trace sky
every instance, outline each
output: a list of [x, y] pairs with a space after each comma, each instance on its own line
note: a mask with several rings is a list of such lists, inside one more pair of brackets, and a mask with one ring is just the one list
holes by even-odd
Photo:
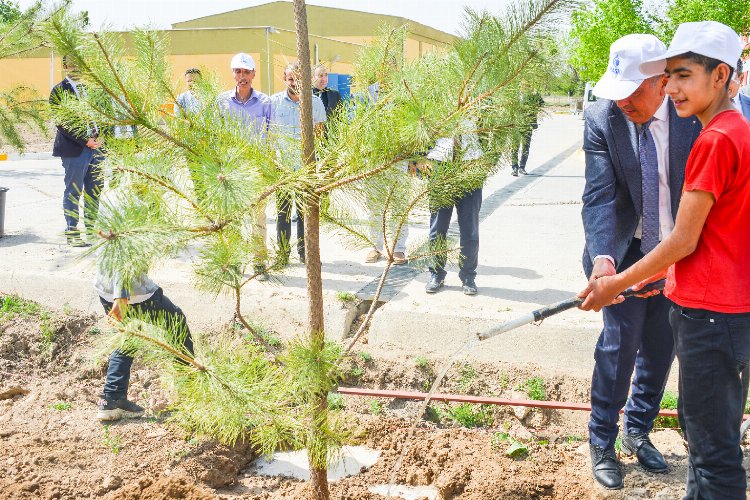
[[[214, 14], [235, 10], [267, 3], [273, 0], [73, 0], [73, 11], [87, 10], [92, 27], [96, 28], [105, 24], [110, 25], [112, 29], [127, 29], [132, 27], [149, 25], [155, 28], [164, 29], [168, 28], [174, 23]], [[380, 14], [400, 16], [452, 34], [460, 34], [464, 6], [499, 13], [510, 0], [309, 0], [306, 4], [349, 9]], [[23, 8], [30, 6], [34, 0], [15, 0]]]

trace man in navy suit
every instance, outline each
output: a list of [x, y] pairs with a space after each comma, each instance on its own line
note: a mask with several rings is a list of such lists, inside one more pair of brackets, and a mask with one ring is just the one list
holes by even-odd
[[[624, 36], [611, 45], [608, 70], [593, 90], [600, 99], [585, 112], [584, 146], [586, 166], [582, 216], [586, 242], [582, 266], [590, 280], [620, 272], [640, 259], [673, 229], [684, 178], [684, 170], [690, 149], [700, 130], [700, 124], [695, 118], [683, 119], [678, 117], [670, 100], [665, 97], [666, 77], [662, 74], [642, 74], [638, 64], [667, 51], [665, 45], [651, 34]], [[652, 472], [666, 472], [668, 464], [649, 440], [674, 356], [672, 332], [668, 321], [669, 301], [662, 294], [645, 298], [631, 298], [603, 309], [604, 327], [596, 346], [591, 392], [590, 445], [593, 475], [600, 484], [609, 489], [623, 488], [623, 475], [614, 451], [618, 430], [619, 411], [624, 408], [622, 450], [627, 454], [635, 453], [641, 466]]]
[[[60, 157], [65, 171], [64, 181], [65, 185], [63, 200], [63, 206], [66, 223], [66, 236], [68, 244], [75, 247], [90, 246], [81, 239], [78, 227], [79, 211], [79, 200], [84, 196], [84, 223], [89, 226], [96, 218], [99, 195], [103, 185], [98, 166], [101, 160], [99, 133], [96, 123], [90, 123], [85, 134], [81, 134], [58, 125], [53, 148], [53, 156]], [[85, 87], [79, 82], [77, 69], [67, 58], [63, 56], [63, 67], [67, 74], [65, 79], [53, 87], [49, 100], [52, 107], [57, 106], [65, 94], [78, 98], [85, 97]]]

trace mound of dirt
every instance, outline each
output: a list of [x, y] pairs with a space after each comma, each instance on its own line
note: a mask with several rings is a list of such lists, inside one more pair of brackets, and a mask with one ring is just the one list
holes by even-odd
[[141, 499], [160, 500], [211, 500], [216, 497], [211, 491], [203, 487], [197, 485], [187, 477], [181, 476], [179, 477], [162, 477], [155, 480], [145, 478], [124, 487], [115, 493], [110, 494], [106, 498], [113, 500], [137, 500]]

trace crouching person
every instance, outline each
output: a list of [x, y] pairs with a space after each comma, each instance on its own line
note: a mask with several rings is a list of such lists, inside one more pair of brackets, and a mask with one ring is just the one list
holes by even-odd
[[[121, 322], [128, 308], [133, 308], [132, 313], [154, 323], [162, 321], [169, 330], [175, 332], [178, 338], [183, 339], [184, 345], [189, 353], [193, 354], [193, 343], [184, 313], [164, 295], [163, 290], [145, 274], [135, 281], [128, 292], [118, 277], [109, 278], [99, 267], [95, 289], [108, 316], [117, 322]], [[144, 408], [127, 399], [131, 366], [133, 361], [132, 357], [115, 350], [110, 357], [104, 387], [98, 405], [97, 418], [102, 421], [111, 421], [123, 418], [137, 418], [143, 415]]]

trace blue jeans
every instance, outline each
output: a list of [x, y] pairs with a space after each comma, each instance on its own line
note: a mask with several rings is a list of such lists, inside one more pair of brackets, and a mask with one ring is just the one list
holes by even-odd
[[[595, 349], [595, 365], [592, 378], [591, 401], [592, 410], [589, 423], [590, 442], [605, 449], [613, 448], [618, 432], [619, 411], [624, 408], [623, 428], [625, 433], [649, 433], [658, 414], [665, 386], [674, 356], [674, 342], [669, 320], [670, 301], [660, 294], [646, 299], [633, 297], [619, 304], [608, 306], [602, 309], [604, 325]], [[640, 251], [640, 240], [634, 239], [619, 270], [625, 269], [644, 256]]]
[[[455, 202], [460, 235], [460, 244], [459, 277], [462, 282], [476, 277], [476, 270], [478, 263], [479, 237], [479, 217], [482, 201], [482, 189], [479, 188], [466, 194], [460, 199]], [[453, 212], [453, 206], [448, 206], [431, 213], [430, 222], [429, 240], [431, 247], [438, 238], [446, 238]], [[433, 256], [433, 261], [429, 269], [431, 273], [442, 281], [447, 274], [445, 270], [446, 258], [445, 254]]]
[[[186, 318], [181, 309], [172, 303], [168, 297], [164, 296], [163, 291], [160, 287], [150, 298], [143, 302], [130, 305], [137, 314], [145, 314], [153, 320], [165, 314], [171, 321], [171, 327], [184, 331], [184, 345], [188, 352], [193, 353], [193, 344]], [[130, 374], [133, 358], [115, 350], [110, 356], [102, 397], [109, 400], [119, 400], [127, 397]], [[100, 298], [106, 313], [109, 314], [113, 304]]]
[[79, 215], [79, 203], [82, 195], [84, 199], [84, 222], [87, 227], [91, 225], [97, 216], [99, 195], [104, 183], [100, 174], [98, 166], [102, 159], [101, 153], [85, 146], [80, 156], [74, 157], [61, 157], [63, 167], [65, 171], [64, 180], [65, 186], [63, 200], [63, 206], [67, 232], [77, 230]]
[[674, 306], [670, 313], [670, 321], [674, 330], [676, 351], [679, 361], [679, 396], [678, 408], [680, 424], [688, 443], [689, 453], [686, 500], [733, 500], [746, 498], [746, 475], [742, 464], [743, 456], [740, 446], [740, 430], [746, 397], [740, 374], [750, 361], [750, 313], [730, 314]]

